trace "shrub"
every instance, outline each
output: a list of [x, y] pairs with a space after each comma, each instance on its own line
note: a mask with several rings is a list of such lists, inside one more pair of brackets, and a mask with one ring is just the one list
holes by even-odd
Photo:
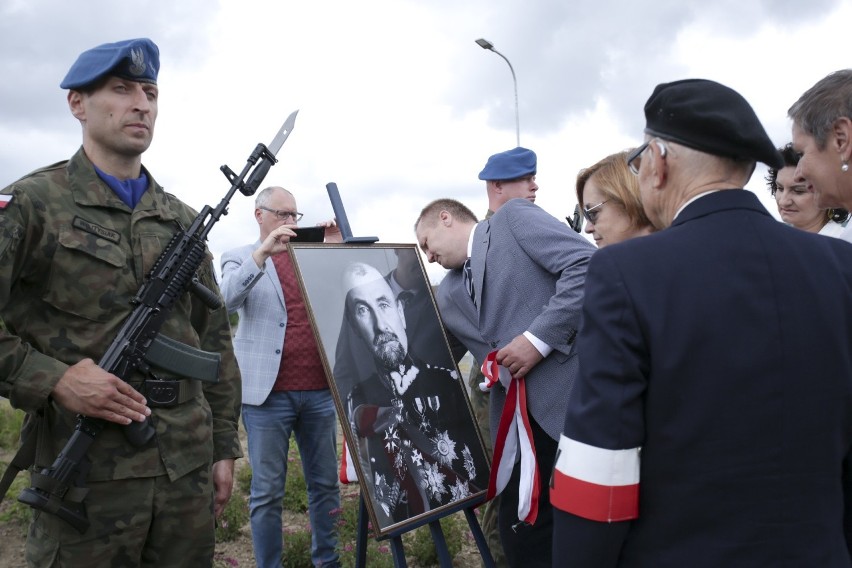
[[222, 514], [217, 521], [216, 536], [216, 542], [227, 542], [235, 540], [240, 536], [241, 528], [247, 523], [249, 518], [248, 503], [244, 494], [238, 492], [234, 492], [231, 497]]
[[[341, 508], [337, 522], [338, 534], [338, 551], [342, 566], [350, 568], [355, 566], [357, 555], [358, 517], [360, 505], [360, 495], [356, 493], [341, 493]], [[390, 542], [386, 540], [378, 541], [368, 535], [367, 544], [367, 566], [381, 568], [392, 568], [394, 564], [391, 552]]]
[[[432, 566], [440, 563], [429, 525], [424, 525], [407, 534], [405, 540], [406, 557], [421, 566]], [[461, 550], [465, 534], [468, 529], [466, 520], [463, 512], [458, 512], [452, 515], [441, 518], [440, 523], [450, 557], [454, 558]]]
[[284, 529], [284, 549], [282, 557], [282, 566], [285, 568], [312, 568], [311, 551], [311, 542], [312, 536], [310, 531], [305, 529]]
[[236, 478], [236, 484], [239, 491], [246, 495], [250, 495], [250, 491], [252, 476], [252, 471], [247, 462], [237, 471]]

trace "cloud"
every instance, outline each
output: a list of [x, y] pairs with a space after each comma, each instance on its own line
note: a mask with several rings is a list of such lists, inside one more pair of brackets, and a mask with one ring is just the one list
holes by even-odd
[[[521, 127], [526, 134], [546, 135], [563, 128], [567, 121], [593, 111], [600, 99], [606, 100], [616, 119], [623, 122], [626, 130], [639, 132], [642, 123], [640, 110], [656, 83], [685, 78], [690, 66], [674, 51], [681, 36], [695, 28], [712, 29], [716, 43], [723, 44], [752, 34], [767, 24], [793, 29], [820, 19], [841, 4], [836, 0], [816, 0], [803, 9], [801, 2], [786, 0], [781, 2], [728, 0], [717, 2], [671, 0], [648, 3], [609, 0], [578, 2], [547, 0], [508, 7], [502, 2], [498, 11], [491, 2], [466, 3], [468, 12], [490, 14], [480, 27], [480, 35], [470, 35], [470, 44], [461, 45], [466, 49], [480, 50], [472, 41], [477, 37], [489, 39], [502, 54], [510, 60], [517, 76]], [[459, 57], [464, 67], [455, 74], [447, 92], [449, 103], [460, 114], [480, 109], [488, 111], [488, 125], [508, 131], [514, 127], [514, 98], [509, 67], [498, 55], [481, 50], [478, 58]], [[712, 42], [702, 54], [691, 53], [692, 58], [714, 58]], [[737, 65], [737, 61], [728, 60], [727, 65]]]
[[2, 68], [4, 77], [15, 79], [0, 82], [0, 99], [5, 103], [0, 109], [0, 119], [6, 124], [45, 127], [57, 120], [66, 118], [67, 107], [63, 104], [58, 85], [80, 52], [96, 45], [133, 37], [148, 36], [154, 38], [168, 58], [169, 64], [179, 67], [188, 66], [209, 48], [211, 37], [206, 34], [205, 21], [212, 17], [210, 3], [203, 0], [182, 0], [178, 2], [166, 2], [155, 0], [141, 0], [129, 5], [109, 0], [91, 0], [84, 2], [68, 2], [61, 0], [11, 0], [0, 6], [0, 51], [4, 54]]
[[[265, 0], [144, 0], [128, 5], [105, 0], [71, 3], [58, 0], [6, 0], [0, 7], [0, 71], [7, 80], [0, 84], [0, 187], [38, 167], [68, 158], [80, 145], [80, 126], [70, 115], [59, 83], [79, 52], [100, 43], [139, 36], [153, 37], [162, 50], [160, 111], [155, 139], [143, 162], [160, 183], [195, 208], [218, 203], [228, 187], [218, 168], [225, 163], [238, 172], [257, 142], [268, 142], [289, 112], [301, 108], [295, 130], [266, 181], [293, 189], [310, 224], [331, 216], [324, 184], [337, 182], [356, 234], [378, 235], [383, 242], [413, 242], [411, 226], [422, 205], [437, 197], [456, 196], [481, 215], [486, 206], [484, 190], [476, 176], [488, 155], [515, 145], [514, 91], [508, 66], [500, 57], [477, 46], [473, 40], [483, 36], [510, 60], [517, 75], [521, 143], [539, 153], [539, 204], [560, 219], [574, 208], [573, 183], [579, 170], [642, 139], [642, 106], [656, 84], [695, 75], [732, 85], [750, 101], [779, 146], [790, 136], [785, 110], [810, 85], [830, 71], [848, 65], [842, 40], [852, 9], [837, 0], [791, 1], [661, 0], [651, 3], [627, 3], [614, 0], [536, 1], [373, 0], [365, 4], [334, 0], [319, 2], [269, 2]], [[213, 254], [256, 238], [251, 199], [238, 195], [210, 238]], [[765, 194], [756, 173], [752, 184]]]

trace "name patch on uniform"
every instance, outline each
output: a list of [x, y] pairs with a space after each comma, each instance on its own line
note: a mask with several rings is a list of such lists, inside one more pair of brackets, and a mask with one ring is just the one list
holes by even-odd
[[6, 208], [12, 201], [14, 196], [12, 195], [0, 195], [0, 210], [2, 210]]
[[74, 227], [102, 238], [118, 244], [120, 241], [121, 236], [118, 232], [92, 223], [76, 216], [75, 217], [72, 223]]

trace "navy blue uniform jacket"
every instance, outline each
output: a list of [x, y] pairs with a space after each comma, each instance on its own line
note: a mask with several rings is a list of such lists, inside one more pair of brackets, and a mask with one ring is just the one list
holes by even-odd
[[[581, 370], [568, 405], [564, 437], [592, 448], [591, 452], [638, 449], [638, 518], [630, 521], [606, 523], [561, 513], [554, 540], [567, 566], [670, 567], [851, 566], [847, 546], [852, 488], [849, 472], [852, 443], [852, 244], [793, 229], [773, 219], [752, 193], [742, 190], [727, 190], [703, 196], [686, 207], [667, 230], [600, 250], [593, 256], [587, 273], [583, 314], [577, 342]], [[554, 482], [560, 486], [560, 469], [571, 470], [563, 455], [559, 457]]]

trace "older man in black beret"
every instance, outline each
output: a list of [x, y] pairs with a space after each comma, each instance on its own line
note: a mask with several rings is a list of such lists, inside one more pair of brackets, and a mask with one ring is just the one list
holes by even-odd
[[658, 86], [645, 106], [645, 142], [629, 158], [630, 167], [638, 175], [644, 208], [659, 232], [600, 250], [593, 257], [586, 277], [583, 321], [577, 340], [581, 370], [571, 396], [552, 480], [551, 500], [555, 508], [554, 557], [573, 567], [602, 566], [661, 567], [850, 566], [843, 521], [850, 518], [852, 439], [852, 365], [847, 344], [852, 328], [852, 249], [847, 243], [798, 231], [775, 221], [751, 192], [742, 190], [759, 161], [778, 168], [781, 159], [750, 106], [736, 91], [709, 80], [685, 80]]
[[[96, 365], [134, 306], [131, 301], [179, 224], [189, 227], [197, 213], [163, 189], [142, 164], [142, 155], [152, 142], [158, 107], [159, 50], [152, 40], [142, 38], [101, 45], [81, 54], [63, 81], [70, 111], [82, 126], [82, 146], [71, 159], [34, 171], [0, 192], [5, 205], [0, 211], [0, 311], [8, 331], [0, 331], [0, 395], [28, 414], [28, 440], [36, 445], [34, 470], [37, 474], [52, 464], [73, 431], [78, 413], [107, 422], [88, 450], [73, 487], [51, 487], [49, 477], [33, 475], [33, 485], [51, 499], [33, 519], [26, 546], [29, 566], [93, 567], [98, 566], [170, 567], [211, 566], [214, 547], [214, 514], [220, 514], [232, 491], [234, 459], [242, 455], [238, 435], [240, 384], [225, 308], [212, 309], [191, 295], [179, 299], [164, 326], [162, 334], [196, 349], [222, 354], [218, 371], [211, 369], [207, 384], [151, 363], [150, 372], [134, 371], [121, 379]], [[124, 425], [149, 420], [156, 433], [147, 443], [131, 443], [124, 433]], [[153, 395], [162, 383], [165, 378], [180, 385], [177, 397], [157, 404]], [[72, 527], [55, 514], [64, 510], [83, 512], [89, 526]], [[205, 263], [197, 273], [203, 285], [218, 291], [211, 263]]]

